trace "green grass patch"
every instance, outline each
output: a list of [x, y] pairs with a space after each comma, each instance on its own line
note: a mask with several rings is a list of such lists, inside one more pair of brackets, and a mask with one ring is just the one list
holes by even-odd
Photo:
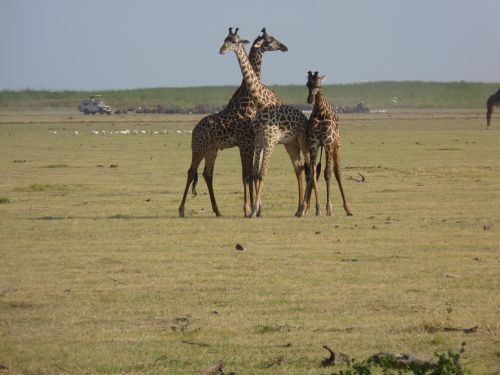
[[[499, 83], [463, 82], [382, 81], [361, 83], [324, 85], [324, 92], [328, 99], [336, 105], [354, 106], [363, 100], [371, 109], [403, 109], [484, 108], [487, 98], [498, 89]], [[172, 109], [188, 110], [203, 106], [213, 108], [225, 106], [237, 86], [210, 86], [204, 87], [170, 88], [152, 88], [128, 90], [111, 90], [95, 92], [79, 91], [46, 91], [40, 90], [0, 91], [0, 108], [77, 108], [81, 99], [87, 98], [90, 94], [101, 94], [108, 104], [115, 108], [145, 107], [152, 108], [159, 106]], [[304, 85], [280, 85], [271, 87], [285, 103], [307, 107], [306, 103], [307, 91]]]
[[10, 199], [6, 197], [0, 197], [0, 204], [5, 204], [10, 203]]

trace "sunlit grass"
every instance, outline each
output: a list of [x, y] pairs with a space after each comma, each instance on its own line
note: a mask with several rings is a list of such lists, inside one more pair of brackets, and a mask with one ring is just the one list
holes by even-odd
[[[199, 197], [188, 197], [185, 220], [177, 217], [190, 159], [190, 131], [199, 117], [171, 116], [93, 117], [44, 112], [0, 114], [0, 195], [10, 201], [0, 207], [0, 364], [13, 373], [161, 373], [176, 374], [197, 373], [222, 359], [229, 374], [330, 374], [334, 370], [321, 368], [325, 344], [360, 361], [377, 352], [408, 353], [427, 359], [468, 342], [464, 363], [472, 374], [493, 374], [497, 367], [500, 302], [498, 293], [500, 172], [499, 123], [494, 119], [491, 131], [486, 131], [482, 112], [424, 112], [342, 116], [342, 170], [345, 188], [354, 217], [345, 217], [334, 182], [334, 217], [293, 218], [297, 203], [296, 181], [285, 148], [278, 146], [273, 154], [264, 196], [264, 219], [243, 219], [240, 161], [236, 148], [220, 152], [216, 163], [214, 185], [222, 219], [213, 216], [200, 165]], [[117, 129], [148, 129], [145, 135], [110, 134]], [[477, 331], [469, 334], [444, 329], [476, 327]], [[367, 179], [361, 183], [348, 178], [360, 173]], [[324, 211], [324, 179], [319, 180]], [[244, 251], [236, 251], [235, 244], [243, 244]]]

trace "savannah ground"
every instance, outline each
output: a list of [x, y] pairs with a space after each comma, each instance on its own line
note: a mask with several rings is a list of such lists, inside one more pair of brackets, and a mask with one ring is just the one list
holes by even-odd
[[[336, 368], [320, 368], [324, 344], [360, 360], [378, 352], [406, 352], [428, 360], [450, 348], [457, 350], [463, 340], [468, 344], [463, 362], [471, 374], [499, 374], [500, 284], [500, 121], [494, 113], [491, 130], [485, 130], [484, 111], [420, 111], [362, 115], [342, 115], [342, 169], [344, 186], [354, 217], [345, 217], [334, 179], [334, 217], [293, 218], [297, 203], [296, 181], [288, 157], [281, 145], [274, 152], [264, 196], [264, 219], [243, 219], [240, 163], [237, 149], [219, 151], [214, 184], [223, 219], [213, 217], [200, 166], [197, 198], [188, 197], [185, 219], [177, 217], [190, 159], [190, 133], [199, 116], [138, 115], [84, 116], [74, 111], [1, 111], [0, 118], [0, 364], [4, 372], [13, 374], [134, 373], [193, 374], [223, 359], [227, 371], [239, 374], [331, 374]], [[444, 327], [468, 328], [477, 326], [475, 333], [447, 332]], [[324, 178], [320, 180], [323, 216], [325, 199]], [[362, 183], [351, 180], [360, 173], [367, 179]], [[235, 251], [238, 242], [246, 249]]]

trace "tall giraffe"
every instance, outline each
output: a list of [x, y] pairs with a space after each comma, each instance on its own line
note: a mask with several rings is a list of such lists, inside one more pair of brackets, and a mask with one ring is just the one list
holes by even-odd
[[344, 210], [349, 217], [353, 215], [347, 203], [342, 185], [340, 167], [339, 163], [341, 140], [339, 118], [328, 101], [322, 93], [321, 83], [327, 76], [319, 76], [317, 71], [313, 74], [309, 70], [307, 85], [309, 91], [307, 101], [310, 105], [314, 102], [313, 110], [309, 119], [309, 127], [308, 131], [310, 150], [310, 165], [311, 177], [309, 178], [301, 211], [301, 216], [304, 216], [310, 201], [312, 188], [314, 185], [316, 197], [316, 215], [320, 215], [320, 206], [317, 188], [316, 169], [316, 158], [319, 146], [324, 146], [325, 150], [325, 159], [326, 163], [324, 173], [327, 195], [326, 212], [327, 216], [331, 216], [332, 212], [332, 205], [330, 196], [331, 163], [333, 159], [333, 169], [339, 188], [342, 197]]
[[496, 93], [490, 96], [487, 101], [487, 127], [489, 130], [491, 118], [494, 108], [500, 106], [500, 88]]
[[[188, 173], [187, 182], [179, 209], [180, 217], [185, 217], [185, 203], [191, 182], [193, 183], [192, 190], [196, 195], [197, 169], [202, 160], [205, 159], [205, 166], [203, 174], [209, 191], [212, 208], [216, 216], [221, 216], [215, 198], [213, 187], [213, 170], [218, 150], [237, 146], [240, 150], [240, 156], [242, 164], [242, 172], [244, 188], [244, 210], [245, 216], [249, 216], [250, 208], [247, 196], [250, 195], [250, 204], [253, 203], [253, 190], [251, 184], [251, 165], [253, 154], [253, 142], [254, 134], [250, 126], [245, 121], [254, 117], [256, 112], [256, 106], [246, 87], [244, 80], [240, 87], [236, 90], [225, 109], [217, 113], [205, 117], [197, 124], [192, 133], [192, 161]], [[267, 33], [264, 27], [261, 35], [256, 38], [252, 46], [249, 57], [250, 62], [256, 73], [260, 78], [261, 65], [264, 52], [271, 51], [287, 51], [287, 47], [282, 43]]]
[[[253, 205], [251, 217], [260, 216], [262, 209], [262, 190], [264, 179], [261, 174], [260, 161], [266, 166], [261, 170], [267, 171], [267, 166], [273, 147], [278, 143], [282, 143], [287, 151], [295, 171], [299, 192], [299, 201], [296, 214], [298, 217], [300, 205], [304, 197], [304, 167], [300, 157], [301, 148], [307, 158], [306, 134], [307, 118], [301, 111], [293, 107], [282, 104], [276, 94], [263, 84], [252, 69], [245, 51], [244, 44], [238, 35], [238, 29], [233, 33], [230, 27], [229, 33], [220, 49], [221, 54], [230, 51], [235, 52], [244, 79], [247, 84], [248, 89], [257, 106], [257, 116], [250, 122], [255, 133], [255, 158], [253, 176], [256, 189], [256, 199]], [[255, 166], [258, 160], [259, 167]]]
[[237, 34], [238, 28], [234, 34], [231, 28], [229, 34], [220, 50], [220, 54], [229, 51], [234, 51], [237, 57], [243, 77], [247, 84], [249, 91], [257, 105], [257, 116], [250, 122], [255, 133], [255, 157], [253, 171], [253, 177], [256, 189], [256, 196], [253, 206], [251, 217], [255, 217], [260, 214], [262, 207], [262, 198], [264, 182], [273, 148], [277, 144], [284, 144], [294, 167], [298, 184], [299, 194], [298, 208], [295, 215], [299, 216], [304, 194], [304, 166], [300, 158], [300, 150], [304, 153], [306, 164], [308, 160], [307, 133], [308, 119], [300, 110], [290, 106], [282, 104], [275, 94], [260, 81], [251, 67], [242, 42]]

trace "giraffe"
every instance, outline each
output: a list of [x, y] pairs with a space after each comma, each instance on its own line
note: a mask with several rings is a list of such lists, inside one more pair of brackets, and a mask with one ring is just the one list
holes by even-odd
[[255, 133], [255, 151], [253, 171], [253, 178], [256, 190], [256, 196], [250, 217], [260, 216], [262, 209], [262, 197], [264, 182], [273, 148], [277, 144], [284, 144], [294, 167], [298, 185], [299, 195], [298, 207], [295, 215], [299, 216], [299, 212], [304, 196], [304, 166], [300, 157], [300, 152], [304, 152], [305, 162], [308, 163], [307, 131], [308, 121], [306, 116], [299, 110], [291, 106], [282, 104], [275, 94], [260, 81], [251, 67], [242, 42], [237, 33], [238, 29], [233, 33], [230, 27], [229, 34], [220, 50], [221, 55], [229, 50], [235, 52], [244, 79], [257, 107], [257, 113], [255, 118], [251, 120], [251, 125]]
[[494, 107], [496, 107], [500, 106], [500, 88], [496, 93], [490, 96], [487, 101], [487, 127], [489, 130], [490, 126], [490, 122]]
[[316, 203], [316, 215], [320, 216], [320, 207], [318, 193], [316, 186], [317, 182], [316, 175], [316, 158], [319, 146], [324, 146], [325, 150], [325, 159], [326, 163], [324, 172], [324, 176], [326, 183], [327, 196], [326, 211], [327, 216], [332, 216], [332, 205], [330, 196], [331, 163], [333, 159], [333, 169], [339, 188], [342, 197], [344, 210], [349, 217], [353, 215], [347, 203], [342, 185], [339, 161], [341, 143], [339, 118], [323, 94], [321, 87], [322, 82], [327, 76], [319, 76], [317, 71], [313, 74], [309, 70], [307, 85], [309, 91], [307, 101], [310, 105], [314, 102], [314, 107], [309, 119], [309, 127], [308, 131], [310, 150], [310, 166], [311, 176], [308, 181], [303, 204], [300, 212], [301, 216], [305, 215], [310, 199], [313, 185], [315, 187]]
[[[256, 112], [256, 106], [246, 87], [244, 80], [239, 88], [234, 93], [225, 109], [220, 112], [204, 117], [194, 128], [192, 134], [192, 161], [188, 173], [187, 181], [179, 211], [181, 217], [185, 217], [185, 203], [191, 182], [193, 183], [192, 190], [196, 196], [197, 169], [202, 160], [205, 159], [205, 168], [203, 173], [209, 192], [212, 208], [216, 216], [222, 216], [217, 205], [213, 188], [213, 170], [218, 150], [237, 146], [240, 150], [240, 156], [242, 164], [242, 172], [244, 188], [244, 215], [249, 216], [250, 206], [246, 195], [250, 195], [250, 204], [253, 203], [253, 190], [251, 184], [251, 165], [253, 154], [253, 142], [254, 134], [249, 124], [243, 121], [253, 118]], [[265, 51], [286, 51], [288, 47], [267, 33], [263, 27], [262, 34], [255, 39], [249, 54], [250, 63], [254, 67], [256, 74], [260, 77], [262, 59]]]

